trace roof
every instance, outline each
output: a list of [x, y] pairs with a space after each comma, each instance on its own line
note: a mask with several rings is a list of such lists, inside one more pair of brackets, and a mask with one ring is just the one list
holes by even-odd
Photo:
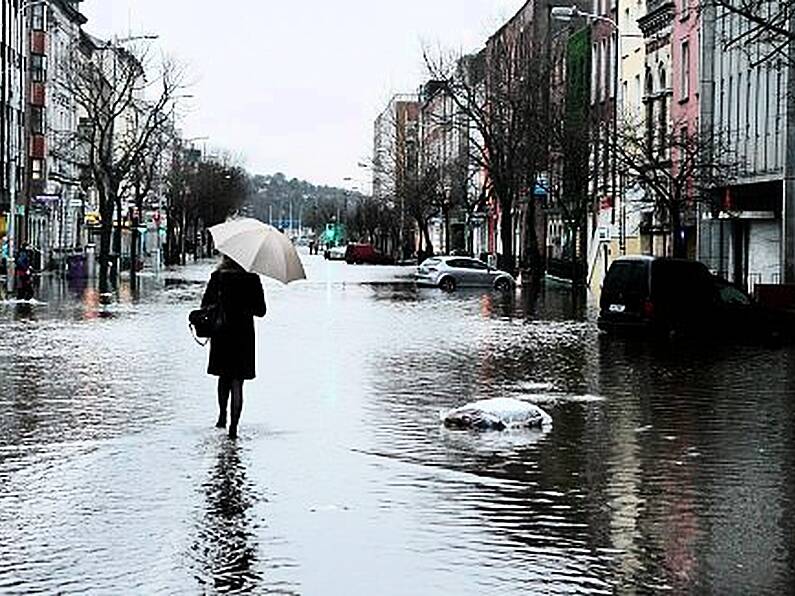
[[528, 0], [516, 11], [517, 12], [487, 39], [487, 44], [492, 40], [499, 36], [521, 16], [526, 9], [530, 4], [535, 2], [537, 0]]

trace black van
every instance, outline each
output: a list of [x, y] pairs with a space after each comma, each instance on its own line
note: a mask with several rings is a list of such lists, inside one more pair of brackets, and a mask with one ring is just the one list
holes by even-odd
[[723, 279], [712, 274], [706, 266], [700, 262], [681, 259], [642, 256], [621, 257], [612, 263], [604, 282], [600, 300], [599, 329], [608, 332], [631, 330], [660, 334], [731, 336], [756, 340], [780, 337], [787, 330], [787, 322], [775, 313], [759, 306], [745, 293]]

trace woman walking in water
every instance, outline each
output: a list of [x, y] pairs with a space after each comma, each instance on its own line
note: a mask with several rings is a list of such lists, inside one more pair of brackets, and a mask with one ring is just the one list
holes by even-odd
[[228, 432], [230, 438], [236, 439], [243, 400], [243, 382], [255, 378], [255, 332], [253, 318], [265, 316], [266, 308], [262, 286], [257, 274], [249, 273], [229, 257], [223, 256], [220, 264], [212, 274], [202, 300], [202, 307], [219, 304], [224, 322], [221, 329], [211, 337], [208, 374], [218, 376], [218, 397], [219, 415], [216, 425], [219, 429], [227, 426], [227, 407], [231, 396], [231, 408]]

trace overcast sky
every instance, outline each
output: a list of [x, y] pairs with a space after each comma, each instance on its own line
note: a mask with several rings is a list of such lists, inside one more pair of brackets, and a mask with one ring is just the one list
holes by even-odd
[[[422, 46], [472, 50], [481, 47], [487, 36], [518, 10], [525, 0], [340, 0], [334, 3], [320, 0], [234, 0], [203, 2], [194, 0], [84, 0], [82, 10], [90, 20], [85, 29], [100, 37], [143, 33], [159, 35], [158, 46], [190, 67], [193, 99], [184, 99], [188, 113], [184, 121], [185, 136], [209, 136], [212, 143], [242, 157], [251, 173], [271, 174], [278, 171], [316, 183], [340, 186], [364, 185], [369, 176], [356, 163], [372, 155], [372, 122], [394, 92], [415, 90], [423, 76], [421, 53]], [[353, 177], [355, 182], [343, 183], [344, 177]]]

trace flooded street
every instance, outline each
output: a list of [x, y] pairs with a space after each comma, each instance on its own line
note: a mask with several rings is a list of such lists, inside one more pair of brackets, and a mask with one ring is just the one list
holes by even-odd
[[[184, 594], [213, 593], [300, 594], [573, 594], [652, 593], [783, 594], [795, 591], [795, 351], [721, 345], [661, 345], [599, 337], [592, 307], [573, 308], [566, 287], [550, 285], [538, 296], [417, 289], [409, 280], [410, 268], [353, 267], [305, 255], [308, 280], [286, 287], [266, 281], [267, 317], [258, 322], [257, 380], [246, 384], [240, 440], [234, 443], [216, 428], [215, 379], [206, 375], [206, 350], [195, 344], [187, 328], [187, 312], [198, 304], [212, 265], [203, 263], [147, 280], [139, 299], [124, 291], [118, 302], [103, 306], [94, 291], [43, 285], [38, 306], [0, 304], [0, 593]], [[549, 430], [476, 433], [444, 430], [438, 412], [489, 397], [515, 397], [541, 405], [554, 419]]]

